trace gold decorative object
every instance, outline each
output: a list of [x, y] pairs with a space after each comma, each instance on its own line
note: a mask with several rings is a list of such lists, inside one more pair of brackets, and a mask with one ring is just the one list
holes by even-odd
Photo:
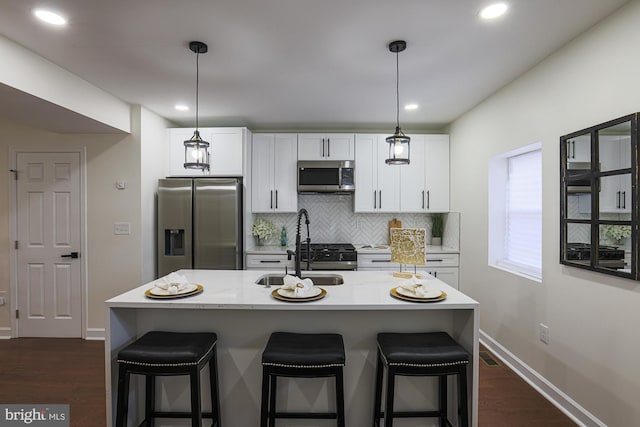
[[426, 264], [426, 230], [423, 228], [418, 229], [404, 228], [392, 228], [390, 231], [391, 261], [400, 264], [407, 264], [417, 266]]

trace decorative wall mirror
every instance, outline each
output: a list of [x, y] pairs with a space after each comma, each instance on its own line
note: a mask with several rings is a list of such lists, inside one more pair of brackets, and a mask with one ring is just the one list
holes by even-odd
[[638, 118], [639, 112], [560, 137], [561, 214], [560, 263], [567, 265], [632, 279], [640, 280], [638, 269], [638, 225], [639, 219], [638, 202]]

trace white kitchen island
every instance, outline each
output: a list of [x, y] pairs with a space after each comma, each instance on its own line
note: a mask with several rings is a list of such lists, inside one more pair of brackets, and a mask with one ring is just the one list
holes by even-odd
[[[346, 422], [349, 427], [370, 426], [372, 421], [377, 332], [391, 332], [446, 331], [473, 355], [468, 377], [470, 381], [469, 401], [473, 427], [478, 425], [478, 344], [479, 306], [477, 302], [435, 278], [427, 276], [430, 285], [444, 290], [448, 296], [444, 301], [432, 303], [417, 303], [397, 300], [388, 293], [396, 284], [391, 272], [364, 272], [360, 271], [326, 272], [343, 275], [344, 284], [323, 287], [327, 292], [326, 298], [311, 302], [285, 302], [274, 299], [271, 294], [275, 287], [266, 288], [255, 283], [259, 276], [275, 272], [256, 271], [181, 270], [188, 280], [203, 285], [204, 291], [198, 295], [170, 300], [148, 299], [143, 293], [154, 286], [151, 282], [106, 301], [108, 316], [106, 337], [107, 425], [113, 425], [117, 387], [117, 353], [123, 347], [150, 330], [189, 331], [210, 331], [218, 334], [219, 383], [221, 395], [222, 426], [227, 427], [259, 426], [261, 371], [261, 355], [271, 332], [278, 331], [317, 333], [325, 332], [340, 333], [344, 337], [346, 356], [344, 375]], [[332, 379], [283, 379], [279, 390], [278, 405], [283, 408], [324, 410], [334, 402]], [[396, 410], [416, 408], [416, 403], [437, 405], [436, 379], [408, 377], [398, 380], [396, 391]], [[188, 376], [158, 378], [158, 403], [162, 409], [189, 410]], [[130, 395], [130, 425], [138, 425], [143, 415], [141, 403], [144, 388], [142, 378], [133, 376]], [[335, 420], [284, 420], [277, 422], [278, 427], [321, 426], [335, 426]], [[454, 381], [450, 378], [449, 405], [450, 420], [457, 425]], [[399, 426], [425, 426], [425, 419], [406, 419], [395, 422]], [[203, 376], [203, 408], [209, 410], [208, 378]], [[157, 426], [190, 425], [188, 420], [159, 420]]]

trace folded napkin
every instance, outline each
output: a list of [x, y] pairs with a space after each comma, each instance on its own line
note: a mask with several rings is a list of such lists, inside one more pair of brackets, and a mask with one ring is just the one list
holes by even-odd
[[293, 291], [296, 297], [302, 297], [312, 289], [313, 285], [312, 280], [308, 278], [302, 279], [296, 276], [290, 275], [285, 275], [283, 280], [283, 284], [280, 289], [291, 290]]
[[181, 275], [177, 273], [173, 272], [168, 275], [163, 277], [159, 279], [155, 286], [156, 287], [166, 291], [170, 294], [177, 294], [182, 291], [188, 287], [189, 283], [185, 276]]
[[417, 297], [424, 298], [430, 290], [422, 285], [424, 285], [426, 280], [415, 278], [417, 277], [413, 276], [407, 280], [403, 280], [399, 282], [398, 286], [403, 288], [414, 293]]

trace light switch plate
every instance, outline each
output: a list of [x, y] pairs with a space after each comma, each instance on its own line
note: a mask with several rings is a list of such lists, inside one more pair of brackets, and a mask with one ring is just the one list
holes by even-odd
[[114, 234], [117, 235], [130, 235], [130, 223], [118, 222], [119, 223], [114, 223]]

